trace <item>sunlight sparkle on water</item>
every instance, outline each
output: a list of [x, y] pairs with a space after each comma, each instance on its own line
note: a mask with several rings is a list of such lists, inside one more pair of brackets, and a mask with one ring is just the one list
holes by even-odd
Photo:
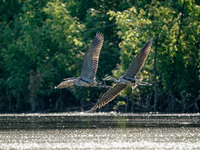
[[178, 149], [200, 149], [200, 133], [199, 129], [200, 121], [200, 114], [124, 114], [113, 112], [110, 113], [57, 113], [41, 114], [37, 113], [33, 114], [0, 114], [0, 149], [4, 150], [17, 149], [40, 149], [38, 150], [47, 149], [53, 149], [57, 150], [62, 149], [116, 149], [120, 150], [129, 149]]
[[24, 130], [20, 130], [0, 131], [0, 148], [7, 149], [67, 149], [65, 148], [74, 149], [76, 148], [95, 149], [148, 149], [200, 149], [200, 136], [198, 128], [127, 128], [121, 129], [115, 128], [117, 129], [83, 129], [49, 130], [32, 130], [28, 131]]

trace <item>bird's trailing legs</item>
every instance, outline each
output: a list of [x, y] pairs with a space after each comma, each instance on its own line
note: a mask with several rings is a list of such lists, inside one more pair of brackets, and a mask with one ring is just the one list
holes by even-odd
[[139, 85], [150, 86], [152, 86], [152, 84], [147, 82], [140, 82]]
[[142, 82], [143, 77], [138, 78], [140, 79], [133, 78], [130, 80], [135, 82], [135, 84], [131, 85], [132, 90], [133, 90], [139, 85], [141, 85], [148, 86], [153, 85], [147, 82]]
[[135, 81], [136, 84], [141, 85], [147, 86], [151, 86], [153, 84], [146, 82], [142, 82], [143, 77], [141, 77], [137, 79], [136, 78], [132, 78], [131, 81]]

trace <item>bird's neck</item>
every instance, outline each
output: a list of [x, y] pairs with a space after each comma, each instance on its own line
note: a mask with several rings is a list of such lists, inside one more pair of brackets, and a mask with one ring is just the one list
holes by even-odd
[[116, 83], [118, 83], [118, 79], [117, 81], [114, 77], [109, 76], [111, 77], [108, 77]]

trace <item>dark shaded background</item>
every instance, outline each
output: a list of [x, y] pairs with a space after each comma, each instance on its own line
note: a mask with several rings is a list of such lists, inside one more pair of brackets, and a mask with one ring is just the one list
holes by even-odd
[[[70, 77], [78, 77], [81, 71], [83, 55], [87, 47], [93, 39], [97, 31], [101, 32], [105, 35], [103, 47], [101, 51], [98, 71], [97, 72], [97, 81], [102, 81], [102, 78], [112, 75], [118, 78], [125, 72], [132, 60], [148, 39], [153, 38], [153, 44], [151, 50], [144, 67], [138, 77], [143, 76], [143, 81], [148, 81], [154, 85], [150, 87], [139, 87], [133, 91], [129, 87], [110, 103], [101, 109], [101, 111], [108, 111], [113, 110], [125, 112], [152, 112], [152, 111], [165, 113], [182, 112], [199, 112], [200, 106], [200, 29], [200, 3], [196, 0], [162, 0], [158, 1], [154, 0], [135, 0], [134, 2], [127, 0], [86, 0], [82, 1], [76, 0], [45, 0], [41, 1], [29, 0], [4, 0], [0, 2], [0, 98], [0, 112], [5, 113], [28, 112], [45, 112], [78, 111], [87, 110], [93, 106], [106, 90], [98, 88], [71, 87], [67, 89], [55, 90], [54, 87], [61, 82], [63, 78]], [[112, 85], [112, 82], [106, 82], [106, 84]]]

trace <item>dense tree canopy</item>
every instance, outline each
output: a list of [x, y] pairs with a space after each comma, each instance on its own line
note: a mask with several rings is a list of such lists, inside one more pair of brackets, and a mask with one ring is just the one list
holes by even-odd
[[[132, 60], [143, 46], [149, 39], [153, 38], [153, 44], [149, 55], [141, 72], [138, 76], [143, 76], [143, 80], [154, 84], [150, 87], [139, 87], [133, 91], [129, 87], [117, 97], [107, 106], [111, 106], [109, 110], [115, 105], [114, 109], [130, 112], [145, 112], [149, 111], [168, 112], [200, 112], [200, 3], [196, 0], [172, 0], [168, 1], [162, 0], [137, 0], [133, 2], [126, 0], [121, 1], [115, 0], [111, 1], [105, 0], [87, 0], [83, 1], [75, 0], [57, 0], [43, 1], [27, 0], [23, 1], [19, 0], [0, 1], [0, 108], [1, 112], [69, 111], [74, 110], [89, 109], [102, 95], [107, 89], [94, 88], [74, 87], [61, 90], [55, 90], [54, 87], [66, 77], [77, 77], [81, 74], [82, 61], [83, 55], [87, 47], [93, 39], [98, 30], [104, 34], [104, 41], [99, 60], [99, 66], [97, 72], [97, 81], [102, 81], [103, 78], [109, 75], [113, 75], [117, 78], [124, 74]], [[105, 83], [112, 85], [111, 81]], [[101, 111], [106, 110], [106, 105]]]

